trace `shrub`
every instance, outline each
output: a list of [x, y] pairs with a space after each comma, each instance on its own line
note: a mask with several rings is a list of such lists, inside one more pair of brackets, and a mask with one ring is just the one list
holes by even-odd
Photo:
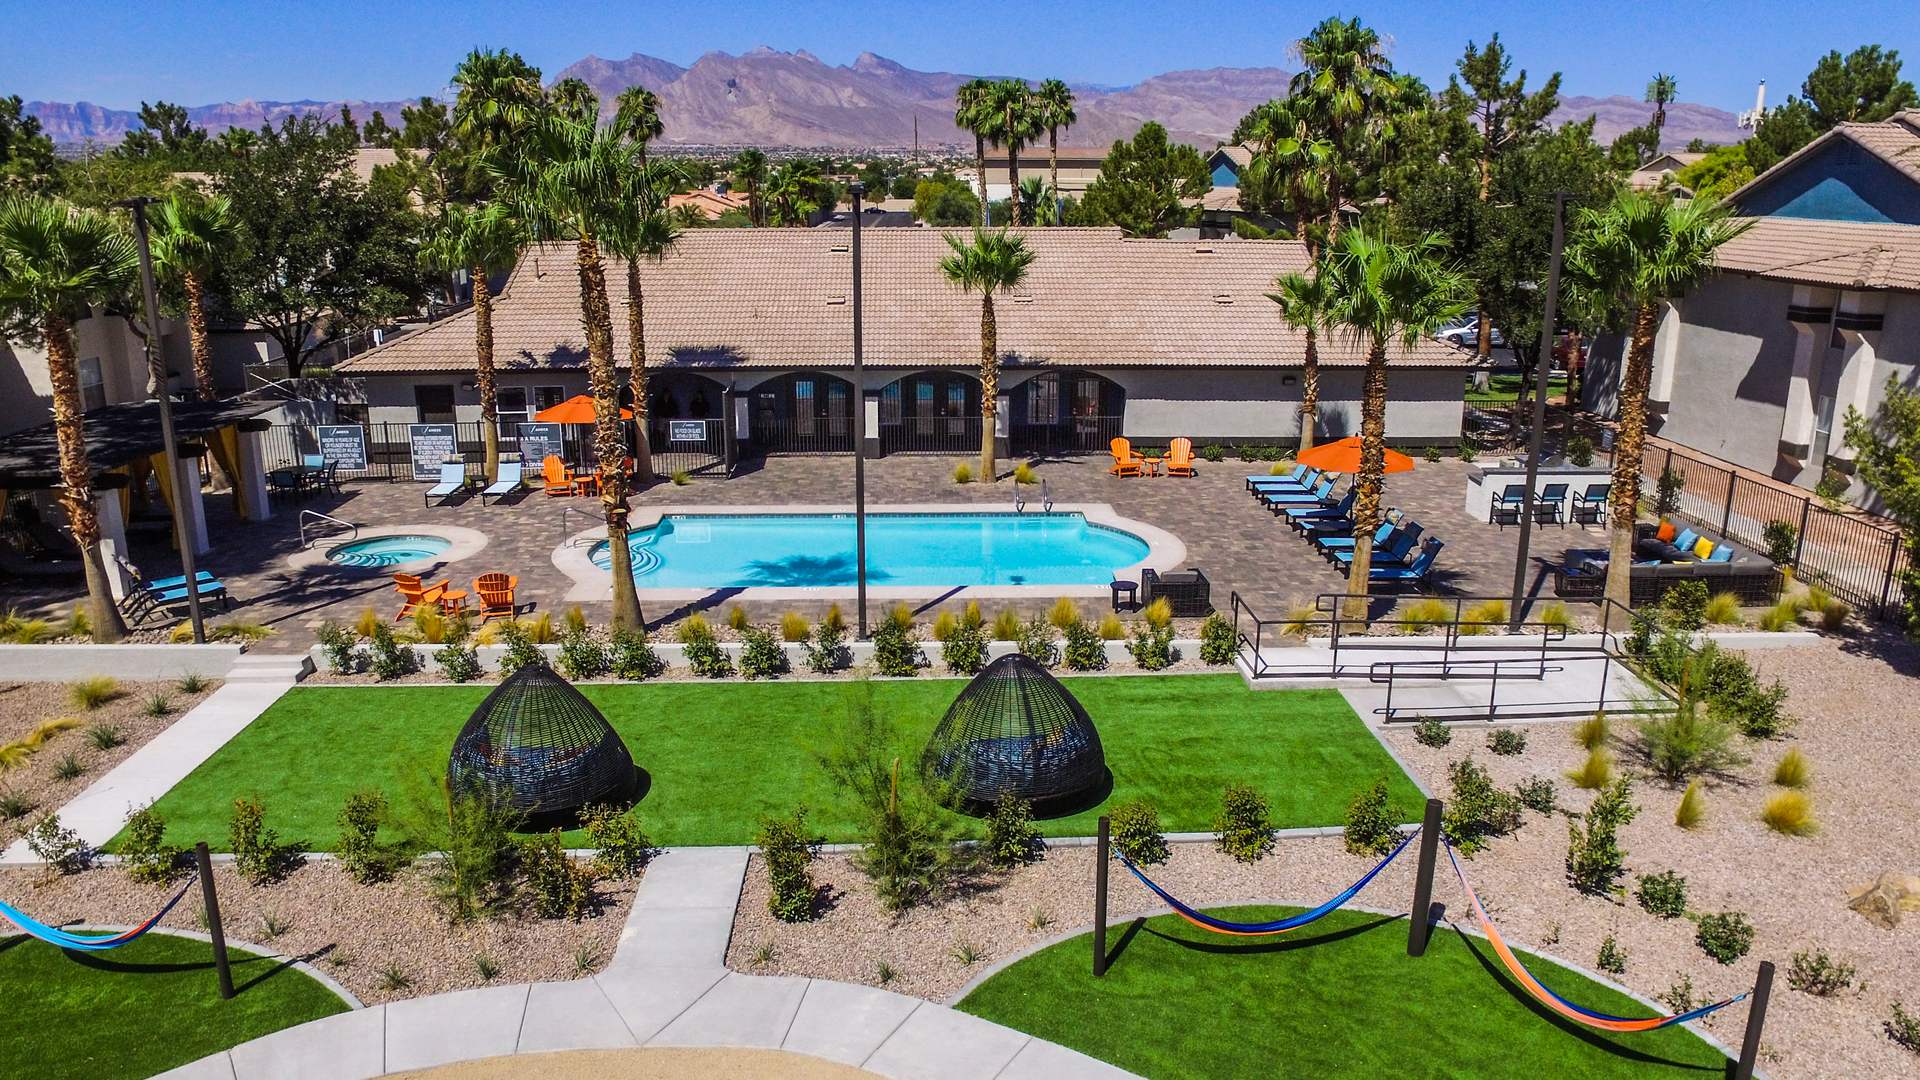
[[1590, 751], [1604, 748], [1608, 742], [1610, 725], [1608, 717], [1602, 712], [1573, 725], [1573, 736], [1575, 743]]
[[1686, 480], [1685, 475], [1669, 467], [1663, 470], [1656, 482], [1656, 493], [1653, 508], [1654, 514], [1659, 517], [1669, 517], [1678, 510], [1680, 496], [1685, 488]]
[[1668, 1007], [1671, 1012], [1677, 1014], [1690, 1012], [1699, 1006], [1707, 1003], [1704, 999], [1697, 997], [1690, 975], [1682, 973], [1679, 979], [1669, 986], [1668, 990], [1657, 996], [1657, 1000]]
[[102, 722], [90, 725], [87, 730], [88, 741], [98, 751], [108, 751], [124, 744], [126, 739], [123, 729], [116, 725]]
[[54, 766], [53, 773], [56, 778], [63, 781], [72, 780], [84, 774], [87, 766], [73, 752], [68, 752]]
[[1789, 749], [1776, 765], [1773, 775], [1773, 782], [1778, 785], [1790, 788], [1803, 788], [1810, 782], [1810, 766], [1804, 754], [1797, 747]]
[[1156, 629], [1144, 627], [1138, 630], [1128, 645], [1128, 650], [1138, 666], [1144, 670], [1163, 670], [1178, 658], [1173, 645], [1173, 629], [1168, 626]]
[[1589, 806], [1584, 819], [1584, 830], [1579, 822], [1569, 822], [1569, 840], [1566, 868], [1568, 883], [1578, 891], [1594, 895], [1608, 895], [1618, 890], [1617, 882], [1624, 872], [1624, 852], [1618, 847], [1617, 834], [1619, 828], [1633, 820], [1639, 811], [1630, 800], [1631, 781], [1622, 777], [1601, 791]]
[[478, 789], [465, 790], [443, 787], [445, 831], [434, 841], [444, 857], [432, 863], [432, 884], [451, 921], [460, 922], [491, 915], [505, 905], [510, 896], [516, 863], [516, 849], [511, 833], [522, 821], [505, 801], [492, 798]]
[[1710, 599], [1706, 581], [1698, 579], [1688, 579], [1678, 582], [1670, 587], [1661, 601], [1662, 617], [1666, 625], [1676, 630], [1691, 631], [1700, 629], [1705, 623], [1705, 612]]
[[1345, 849], [1352, 854], [1382, 856], [1392, 849], [1399, 838], [1388, 808], [1388, 787], [1386, 777], [1381, 777], [1368, 787], [1355, 795], [1347, 807], [1344, 832]]
[[328, 669], [334, 674], [352, 674], [359, 669], [360, 661], [356, 637], [329, 620], [323, 623], [315, 633]]
[[63, 874], [74, 874], [89, 868], [94, 861], [95, 852], [76, 832], [63, 826], [57, 813], [49, 813], [40, 819], [26, 834], [28, 849], [32, 854]]
[[236, 869], [251, 884], [259, 885], [280, 879], [298, 863], [297, 845], [282, 842], [274, 829], [265, 823], [264, 804], [260, 797], [256, 796], [235, 799], [229, 827], [229, 847], [233, 855]]
[[448, 644], [435, 651], [434, 660], [445, 678], [454, 683], [466, 683], [479, 677], [482, 673], [476, 650], [470, 646], [459, 644]]
[[1110, 612], [1102, 616], [1097, 628], [1098, 635], [1104, 641], [1120, 641], [1127, 639], [1127, 633], [1125, 625], [1117, 615]]
[[1157, 630], [1171, 628], [1173, 616], [1170, 602], [1163, 597], [1154, 600], [1146, 605], [1142, 612], [1142, 617], [1150, 628]]
[[781, 640], [788, 643], [799, 643], [807, 641], [811, 633], [811, 627], [806, 618], [796, 612], [786, 612], [781, 619]]
[[643, 631], [618, 626], [612, 633], [609, 661], [611, 674], [623, 680], [642, 681], [653, 678], [664, 672], [666, 665], [652, 647], [647, 636]]
[[1527, 742], [1525, 732], [1514, 728], [1497, 728], [1489, 731], [1486, 738], [1486, 745], [1491, 752], [1500, 756], [1516, 756], [1524, 752]]
[[1050, 625], [1064, 633], [1071, 627], [1083, 623], [1082, 615], [1076, 603], [1069, 597], [1059, 597], [1051, 607], [1047, 618]]
[[1853, 965], [1832, 959], [1824, 950], [1800, 950], [1792, 954], [1787, 981], [1791, 988], [1814, 996], [1825, 997], [1833, 995], [1852, 986], [1856, 971]]
[[1031, 465], [1025, 461], [1016, 465], [1013, 474], [1014, 481], [1021, 486], [1039, 484], [1039, 478]]
[[1596, 748], [1590, 752], [1580, 767], [1568, 773], [1568, 778], [1575, 786], [1585, 790], [1600, 790], [1613, 781], [1613, 755], [1605, 748]]
[[1015, 612], [1009, 609], [1003, 609], [995, 618], [992, 630], [992, 639], [1002, 641], [1020, 641], [1026, 626]]
[[1705, 796], [1698, 780], [1689, 783], [1676, 809], [1675, 823], [1678, 827], [1689, 830], [1698, 827], [1704, 818], [1705, 810]]
[[1200, 631], [1200, 658], [1204, 663], [1215, 666], [1233, 663], [1236, 651], [1236, 642], [1232, 623], [1223, 615], [1217, 611], [1209, 614], [1203, 622]]
[[899, 620], [890, 617], [880, 622], [873, 634], [874, 659], [875, 669], [882, 675], [904, 677], [912, 677], [927, 660], [911, 630], [903, 626]]
[[369, 643], [370, 670], [379, 681], [388, 681], [413, 673], [417, 665], [413, 650], [400, 644], [391, 630], [384, 623], [376, 627]]
[[582, 919], [594, 909], [596, 876], [592, 866], [569, 857], [562, 843], [560, 830], [556, 829], [521, 843], [518, 858], [531, 898], [532, 909], [540, 918]]
[[657, 853], [657, 849], [634, 815], [611, 805], [588, 806], [582, 813], [585, 834], [589, 844], [597, 850], [595, 865], [599, 873], [610, 878], [626, 879], [636, 876]]
[[681, 623], [677, 634], [691, 669], [697, 675], [708, 678], [724, 678], [734, 674], [733, 662], [721, 647], [711, 627], [701, 615], [693, 614]]
[[1782, 601], [1769, 608], [1760, 615], [1756, 624], [1759, 629], [1765, 632], [1781, 632], [1795, 628], [1798, 624], [1798, 612], [1790, 602]]
[[1705, 623], [1718, 626], [1737, 626], [1743, 624], [1738, 596], [1731, 592], [1720, 592], [1711, 596], [1703, 608], [1702, 616]]
[[1064, 662], [1069, 669], [1077, 671], [1103, 670], [1107, 662], [1105, 643], [1098, 633], [1083, 622], [1074, 621], [1065, 628]]
[[1906, 1012], [1902, 1003], [1896, 1000], [1892, 1005], [1889, 1019], [1883, 1022], [1883, 1028], [1888, 1036], [1895, 1044], [1915, 1053], [1920, 1053], [1920, 1018]]
[[1442, 823], [1444, 836], [1462, 855], [1470, 857], [1485, 847], [1491, 839], [1513, 832], [1521, 823], [1523, 807], [1516, 795], [1497, 790], [1485, 769], [1470, 759], [1454, 762], [1449, 769], [1451, 796], [1446, 805]]
[[1451, 742], [1452, 732], [1449, 726], [1437, 718], [1428, 717], [1422, 719], [1415, 724], [1413, 730], [1416, 741], [1422, 745], [1435, 748], [1444, 747]]
[[348, 875], [361, 884], [371, 884], [386, 880], [393, 873], [397, 860], [394, 852], [379, 843], [378, 832], [387, 814], [387, 800], [378, 790], [364, 790], [349, 794], [338, 817], [339, 833], [335, 852]]
[[579, 680], [595, 678], [607, 673], [611, 666], [611, 660], [607, 648], [583, 626], [576, 628], [569, 628], [562, 637], [557, 658], [557, 667], [568, 680]]
[[1788, 790], [1775, 793], [1767, 798], [1761, 814], [1762, 821], [1773, 831], [1786, 835], [1806, 837], [1818, 832], [1818, 825], [1812, 815], [1811, 800], [1803, 791]]
[[954, 674], [969, 675], [977, 673], [985, 666], [987, 655], [987, 642], [981, 628], [961, 622], [954, 626], [943, 643], [943, 661], [948, 671]]
[[1458, 444], [1457, 453], [1458, 459], [1463, 463], [1469, 464], [1475, 461], [1477, 457], [1477, 450], [1473, 443], [1463, 440]]
[[1110, 816], [1110, 841], [1113, 847], [1137, 865], [1152, 865], [1166, 862], [1169, 857], [1169, 850], [1156, 808], [1146, 799], [1135, 799], [1115, 807]]
[[749, 627], [741, 633], [742, 647], [739, 667], [742, 675], [747, 679], [776, 678], [790, 671], [790, 665], [785, 650], [770, 631], [757, 627]]
[[149, 805], [133, 810], [127, 817], [119, 852], [121, 860], [134, 880], [149, 883], [162, 883], [172, 880], [179, 872], [184, 851], [179, 847], [165, 843], [165, 822]]
[[1218, 848], [1237, 861], [1244, 863], [1255, 863], [1270, 851], [1275, 841], [1269, 801], [1252, 788], [1241, 784], [1230, 784], [1223, 790], [1222, 814], [1216, 824]]
[[68, 699], [74, 707], [90, 711], [97, 709], [121, 696], [122, 691], [116, 679], [106, 676], [96, 676], [73, 682], [68, 689]]
[[1043, 619], [1035, 618], [1025, 624], [1016, 636], [1018, 651], [1044, 667], [1052, 667], [1059, 659], [1059, 654], [1054, 642], [1052, 629]]
[[1699, 916], [1696, 921], [1696, 944], [1711, 958], [1724, 965], [1729, 965], [1743, 957], [1750, 949], [1754, 935], [1754, 928], [1744, 915], [1736, 912], [1723, 912]]
[[974, 471], [970, 465], [964, 462], [955, 466], [951, 477], [956, 484], [966, 484], [974, 481]]
[[1614, 975], [1621, 975], [1625, 973], [1627, 953], [1620, 947], [1612, 934], [1608, 934], [1603, 940], [1599, 948], [1596, 959], [1597, 970]]
[[1540, 813], [1552, 813], [1557, 807], [1557, 796], [1554, 782], [1550, 778], [1535, 776], [1516, 785], [1515, 795], [1525, 807]]
[[997, 868], [1007, 869], [1030, 862], [1043, 855], [1045, 848], [1038, 829], [1033, 823], [1031, 803], [1010, 793], [1003, 793], [996, 801], [988, 818], [985, 846], [989, 862]]
[[1217, 463], [1223, 461], [1225, 457], [1225, 449], [1216, 444], [1207, 444], [1201, 448], [1200, 455], [1204, 461]]
[[1781, 567], [1789, 566], [1797, 547], [1798, 536], [1796, 527], [1787, 521], [1775, 519], [1767, 522], [1763, 530], [1763, 541], [1768, 559]]
[[503, 678], [510, 675], [528, 664], [545, 663], [545, 655], [535, 642], [537, 623], [526, 623], [511, 620], [496, 624], [497, 640], [506, 647], [498, 663], [499, 669]]
[[1696, 775], [1721, 772], [1746, 760], [1732, 745], [1736, 733], [1732, 726], [1699, 706], [1691, 697], [1683, 697], [1670, 715], [1642, 720], [1639, 724], [1640, 748], [1653, 772], [1670, 783], [1681, 783]]
[[829, 674], [851, 664], [851, 653], [845, 642], [845, 625], [830, 618], [821, 621], [815, 628], [813, 640], [805, 645], [805, 661], [809, 669], [817, 674]]
[[1575, 434], [1568, 439], [1565, 445], [1565, 449], [1568, 461], [1577, 468], [1588, 468], [1594, 460], [1594, 447], [1591, 439], [1583, 434]]
[[922, 777], [916, 785], [914, 774], [902, 785], [900, 737], [889, 721], [874, 707], [870, 685], [862, 681], [847, 698], [847, 715], [826, 749], [815, 756], [834, 786], [851, 794], [861, 812], [862, 847], [852, 860], [871, 880], [884, 909], [897, 913], [943, 890], [956, 864], [951, 815], [937, 804], [939, 798], [952, 799], [945, 790], [931, 797], [925, 788], [939, 782]]
[[814, 918], [817, 887], [811, 872], [811, 865], [815, 857], [815, 847], [807, 838], [805, 811], [802, 807], [786, 818], [767, 818], [762, 821], [757, 843], [768, 873], [770, 889], [768, 904], [770, 913], [785, 923], [806, 921]]
[[1649, 875], [1638, 876], [1635, 895], [1641, 907], [1649, 913], [1661, 919], [1679, 918], [1686, 913], [1687, 899], [1687, 883], [1685, 878], [1676, 872], [1671, 870]]

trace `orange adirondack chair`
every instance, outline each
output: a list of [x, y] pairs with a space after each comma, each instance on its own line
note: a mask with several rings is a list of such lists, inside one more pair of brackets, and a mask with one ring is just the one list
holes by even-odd
[[515, 595], [518, 580], [517, 576], [500, 573], [487, 573], [474, 580], [474, 591], [479, 599], [482, 624], [494, 618], [514, 619], [517, 614]]
[[403, 621], [411, 617], [423, 607], [437, 606], [441, 596], [450, 583], [445, 581], [429, 586], [417, 575], [397, 573], [392, 575], [397, 589], [402, 599], [402, 605], [395, 617], [395, 621]]
[[572, 483], [565, 464], [558, 456], [550, 455], [544, 459], [543, 470], [544, 492], [550, 496], [567, 496], [572, 494]]
[[1171, 441], [1165, 465], [1166, 473], [1170, 475], [1196, 476], [1193, 457], [1191, 440], [1185, 437], [1179, 437]]
[[1145, 460], [1132, 452], [1129, 439], [1123, 438], [1113, 438], [1110, 443], [1110, 453], [1115, 462], [1108, 471], [1115, 476], [1144, 476]]

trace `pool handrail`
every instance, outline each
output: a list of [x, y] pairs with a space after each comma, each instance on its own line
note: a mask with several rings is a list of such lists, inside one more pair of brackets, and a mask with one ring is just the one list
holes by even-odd
[[348, 532], [348, 541], [356, 540], [359, 535], [359, 525], [314, 510], [302, 509], [297, 519], [302, 551], [308, 549], [317, 538], [309, 539], [308, 532], [310, 527], [318, 530], [329, 524], [345, 528]]

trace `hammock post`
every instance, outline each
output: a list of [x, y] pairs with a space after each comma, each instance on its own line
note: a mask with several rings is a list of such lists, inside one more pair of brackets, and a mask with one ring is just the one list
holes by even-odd
[[1098, 830], [1094, 914], [1093, 953], [1093, 973], [1095, 977], [1102, 977], [1107, 969], [1107, 951], [1106, 947], [1108, 879], [1110, 856], [1110, 818], [1103, 814], [1098, 820]]
[[1426, 801], [1419, 845], [1416, 882], [1410, 915], [1407, 954], [1411, 957], [1421, 957], [1426, 949], [1430, 933], [1432, 885], [1441, 830], [1441, 801], [1431, 798]]
[[227, 1000], [234, 997], [235, 991], [226, 948], [223, 928], [208, 845], [200, 841], [195, 848], [195, 857], [198, 870], [216, 970], [222, 999]]
[[1750, 1001], [1749, 1013], [1741, 1050], [1734, 1074], [1734, 1080], [1751, 1080], [1755, 1069], [1775, 969], [1772, 961], [1761, 961]]

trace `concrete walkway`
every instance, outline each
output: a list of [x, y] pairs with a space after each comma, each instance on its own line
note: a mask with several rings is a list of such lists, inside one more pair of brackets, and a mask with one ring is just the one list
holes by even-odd
[[[292, 687], [308, 668], [305, 658], [241, 656], [232, 666], [222, 686], [60, 809], [61, 825], [75, 831], [83, 841], [97, 848], [119, 832], [132, 808], [147, 804], [166, 793], [257, 718]], [[21, 839], [0, 854], [0, 865], [39, 863]]]
[[462, 1061], [524, 1053], [645, 1046], [776, 1048], [843, 1063], [898, 1080], [1117, 1080], [1133, 1075], [1073, 1051], [931, 1002], [865, 986], [808, 978], [750, 976], [727, 970], [724, 959], [748, 858], [745, 848], [689, 848], [662, 853], [647, 870], [611, 963], [599, 974], [577, 981], [489, 987], [397, 1002], [341, 1014], [269, 1035], [163, 1074], [181, 1080], [352, 1080]]

